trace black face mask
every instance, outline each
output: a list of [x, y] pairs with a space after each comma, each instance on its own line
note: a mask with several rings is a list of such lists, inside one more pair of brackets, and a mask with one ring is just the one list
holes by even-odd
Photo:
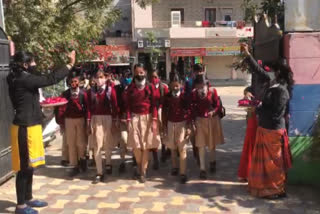
[[36, 73], [36, 66], [29, 66], [27, 70], [28, 72], [33, 74]]
[[140, 82], [144, 80], [146, 77], [147, 76], [144, 76], [136, 75], [135, 78], [137, 80]]

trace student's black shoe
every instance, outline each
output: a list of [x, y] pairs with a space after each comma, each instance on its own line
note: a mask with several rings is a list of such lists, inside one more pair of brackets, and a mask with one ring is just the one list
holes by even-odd
[[60, 164], [61, 164], [61, 166], [67, 167], [69, 165], [69, 161], [65, 160], [62, 160]]
[[180, 175], [180, 182], [181, 184], [185, 184], [187, 181], [187, 176], [185, 175]]
[[88, 168], [87, 164], [87, 160], [85, 159], [80, 159], [80, 168], [82, 172], [86, 172], [87, 170], [87, 166]]
[[73, 177], [79, 174], [80, 172], [79, 168], [77, 167], [70, 169], [68, 175], [69, 173], [69, 177]]
[[106, 165], [106, 174], [111, 175], [112, 173], [112, 166], [110, 165]]
[[177, 176], [179, 171], [179, 169], [177, 168], [173, 168], [171, 171], [171, 175], [173, 176]]
[[100, 182], [103, 182], [104, 178], [104, 175], [95, 175], [97, 176], [93, 179], [92, 184], [96, 184]]
[[119, 166], [119, 173], [124, 173], [126, 170], [126, 166], [124, 162], [122, 162]]
[[207, 179], [207, 175], [206, 171], [202, 170], [200, 172], [200, 177], [199, 175], [200, 179], [205, 180]]
[[210, 173], [215, 173], [216, 171], [216, 162], [210, 162]]
[[141, 175], [139, 178], [139, 182], [141, 183], [145, 183], [146, 181], [146, 180], [145, 176]]

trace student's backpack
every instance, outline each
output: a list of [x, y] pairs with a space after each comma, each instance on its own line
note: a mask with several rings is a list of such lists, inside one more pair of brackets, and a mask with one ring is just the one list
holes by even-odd
[[[220, 96], [218, 96], [219, 102], [220, 102], [220, 106], [218, 110], [218, 115], [221, 119], [226, 116], [226, 111], [225, 107], [224, 107]], [[213, 103], [214, 101], [214, 95], [213, 97], [214, 91], [215, 89], [213, 88], [208, 89], [210, 90], [211, 89], [212, 97]]]

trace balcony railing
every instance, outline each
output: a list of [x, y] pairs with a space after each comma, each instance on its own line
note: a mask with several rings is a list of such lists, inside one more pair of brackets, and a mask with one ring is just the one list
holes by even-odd
[[[191, 28], [197, 27], [201, 28], [202, 27], [207, 27], [205, 28], [212, 27], [244, 27], [245, 25], [244, 21], [218, 21], [214, 22], [202, 21], [182, 21], [180, 25], [178, 27], [186, 28], [189, 27], [193, 27]], [[174, 27], [171, 21], [153, 21], [153, 27], [156, 28], [169, 28]]]

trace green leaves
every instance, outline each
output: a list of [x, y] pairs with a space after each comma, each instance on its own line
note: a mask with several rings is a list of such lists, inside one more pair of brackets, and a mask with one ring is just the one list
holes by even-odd
[[15, 43], [17, 50], [26, 50], [34, 53], [37, 57], [37, 63], [41, 70], [46, 70], [57, 64], [67, 62], [66, 52], [73, 49], [77, 51], [77, 58], [78, 62], [93, 59], [97, 56], [93, 52], [94, 41], [101, 39], [103, 30], [119, 18], [121, 12], [113, 8], [112, 4], [112, 0], [16, 0], [14, 1], [8, 1], [5, 8], [6, 26], [7, 32]]
[[151, 4], [160, 2], [160, 0], [135, 0], [136, 3], [142, 8], [146, 8], [146, 6]]

